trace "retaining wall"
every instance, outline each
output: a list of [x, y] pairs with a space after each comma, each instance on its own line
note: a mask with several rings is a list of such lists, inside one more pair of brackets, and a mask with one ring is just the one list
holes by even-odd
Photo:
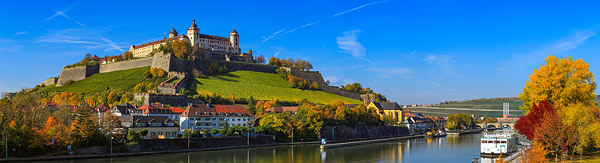
[[299, 69], [295, 68], [286, 68], [286, 69], [291, 75], [299, 77], [307, 81], [309, 84], [313, 82], [317, 82], [317, 83], [320, 87], [322, 91], [338, 95], [345, 97], [356, 99], [361, 99], [360, 94], [355, 92], [347, 91], [343, 90], [338, 87], [333, 86], [329, 86], [324, 80], [321, 74], [317, 71], [303, 71]]
[[110, 72], [115, 71], [131, 69], [136, 68], [151, 66], [153, 61], [153, 57], [149, 57], [145, 58], [137, 59], [125, 61], [121, 61], [113, 63], [106, 64], [100, 65], [100, 73]]
[[77, 66], [79, 67], [64, 68], [62, 69], [59, 77], [57, 82], [57, 86], [61, 86], [70, 80], [75, 81], [81, 80], [99, 72], [99, 66]]
[[146, 93], [136, 93], [134, 96], [134, 103], [139, 103], [137, 102], [142, 101], [142, 105], [147, 104], [152, 104], [157, 102], [163, 104], [167, 104], [173, 106], [187, 106], [191, 101], [187, 99], [185, 95], [175, 94], [166, 94]]

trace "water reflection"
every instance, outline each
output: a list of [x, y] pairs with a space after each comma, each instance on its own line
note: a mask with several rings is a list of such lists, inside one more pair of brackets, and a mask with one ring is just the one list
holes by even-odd
[[471, 134], [473, 135], [451, 136], [425, 139], [424, 138], [396, 141], [392, 141], [379, 143], [328, 149], [321, 151], [318, 145], [304, 145], [267, 147], [240, 149], [196, 152], [187, 153], [167, 154], [112, 158], [63, 161], [54, 161], [57, 162], [75, 162], [79, 163], [100, 162], [131, 162], [136, 163], [171, 162], [183, 163], [206, 162], [221, 162], [226, 163], [249, 162], [283, 162], [287, 163], [320, 162], [462, 162], [470, 162], [474, 158], [479, 158], [480, 148], [479, 140], [481, 136], [480, 134]]

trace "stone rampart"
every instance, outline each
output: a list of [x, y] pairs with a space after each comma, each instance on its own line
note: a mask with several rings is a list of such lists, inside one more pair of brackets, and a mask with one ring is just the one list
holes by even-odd
[[321, 74], [317, 71], [303, 71], [299, 69], [295, 68], [285, 68], [291, 75], [299, 77], [307, 81], [309, 84], [313, 82], [317, 82], [317, 83], [320, 87], [322, 91], [338, 95], [345, 97], [356, 99], [361, 99], [360, 94], [355, 92], [346, 91], [339, 88], [340, 87], [329, 86], [324, 80]]
[[58, 78], [54, 77], [52, 77], [47, 79], [46, 79], [44, 83], [45, 87], [46, 86], [52, 85], [57, 83]]
[[136, 93], [134, 96], [134, 103], [138, 104], [141, 100], [142, 105], [147, 104], [159, 103], [163, 104], [167, 104], [173, 106], [187, 106], [191, 101], [187, 99], [185, 95], [175, 94], [167, 94], [147, 93]]
[[146, 57], [148, 58], [143, 58], [125, 61], [121, 61], [113, 63], [106, 64], [100, 65], [100, 73], [104, 73], [109, 72], [123, 70], [138, 68], [142, 67], [151, 66], [153, 61], [153, 57]]
[[68, 82], [69, 80], [74, 81], [76, 81], [84, 79], [90, 76], [99, 72], [99, 66], [95, 65], [97, 66], [80, 66], [68, 68], [63, 68], [57, 82], [57, 86], [61, 86]]

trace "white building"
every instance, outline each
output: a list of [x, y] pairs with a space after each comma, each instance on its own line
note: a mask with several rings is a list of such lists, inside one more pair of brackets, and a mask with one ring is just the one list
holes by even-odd
[[180, 124], [181, 130], [193, 130], [216, 129], [221, 129], [226, 127], [224, 126], [232, 127], [238, 125], [243, 127], [252, 126], [254, 119], [253, 115], [248, 112], [243, 106], [239, 105], [210, 105], [198, 105], [188, 106], [186, 110], [181, 114], [180, 119]]
[[194, 19], [192, 24], [187, 30], [187, 35], [182, 33], [179, 37], [177, 32], [174, 27], [169, 33], [169, 38], [166, 38], [148, 43], [135, 46], [133, 45], [130, 46], [129, 51], [133, 53], [133, 56], [137, 58], [142, 57], [146, 57], [150, 55], [153, 51], [157, 51], [159, 47], [169, 41], [182, 40], [190, 43], [192, 47], [196, 45], [200, 48], [212, 51], [223, 52], [231, 54], [241, 54], [241, 50], [239, 47], [239, 35], [235, 29], [230, 32], [230, 36], [229, 38], [211, 35], [200, 34], [199, 29], [195, 23]]

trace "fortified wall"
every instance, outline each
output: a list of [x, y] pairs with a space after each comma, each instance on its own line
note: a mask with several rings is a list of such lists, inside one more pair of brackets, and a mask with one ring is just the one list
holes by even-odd
[[329, 86], [324, 80], [321, 74], [317, 71], [303, 71], [299, 69], [295, 68], [285, 68], [291, 75], [296, 76], [308, 81], [309, 83], [316, 82], [320, 87], [322, 91], [338, 95], [345, 97], [356, 99], [361, 99], [360, 95], [359, 93], [343, 90], [338, 87], [333, 86]]
[[57, 86], [61, 86], [65, 84], [70, 80], [72, 81], [76, 81], [84, 79], [94, 74], [98, 73], [100, 69], [98, 65], [94, 66], [80, 66], [76, 67], [64, 68], [61, 71], [61, 73], [57, 82]]
[[[105, 73], [109, 72], [150, 66], [154, 68], [159, 68], [169, 72], [179, 72], [191, 74], [195, 71], [203, 75], [208, 75], [208, 65], [211, 63], [218, 63], [220, 67], [224, 65], [231, 71], [251, 71], [269, 73], [276, 73], [276, 67], [267, 65], [263, 65], [243, 62], [230, 61], [206, 59], [196, 59], [192, 60], [176, 58], [172, 54], [168, 53], [158, 52], [152, 57], [143, 58], [106, 64], [98, 66], [83, 66], [68, 68], [63, 68], [57, 82], [57, 86], [61, 86], [70, 80], [75, 81], [81, 80], [97, 73]], [[297, 76], [311, 83], [313, 82], [317, 82], [322, 91], [354, 99], [361, 99], [360, 94], [353, 92], [343, 90], [338, 87], [328, 85], [324, 80], [321, 74], [317, 71], [304, 71], [294, 68], [285, 68], [292, 75]], [[163, 90], [162, 92], [174, 93], [181, 88], [173, 88], [175, 89]], [[187, 101], [175, 100], [173, 101], [180, 101], [173, 105], [187, 104]], [[159, 99], [164, 97], [152, 97], [152, 99]], [[150, 100], [150, 103], [155, 103], [147, 97], [146, 100]], [[145, 101], [146, 105], [149, 102]]]
[[153, 59], [153, 57], [147, 57], [145, 58], [135, 59], [133, 60], [123, 61], [107, 64], [100, 65], [100, 73], [103, 73], [115, 71], [124, 70], [137, 68], [144, 67], [152, 65]]
[[142, 105], [148, 104], [152, 104], [158, 102], [162, 103], [163, 104], [167, 104], [173, 106], [185, 106], [191, 102], [187, 99], [185, 95], [175, 94], [168, 94], [148, 93], [135, 93], [134, 98], [134, 103], [142, 102]]

